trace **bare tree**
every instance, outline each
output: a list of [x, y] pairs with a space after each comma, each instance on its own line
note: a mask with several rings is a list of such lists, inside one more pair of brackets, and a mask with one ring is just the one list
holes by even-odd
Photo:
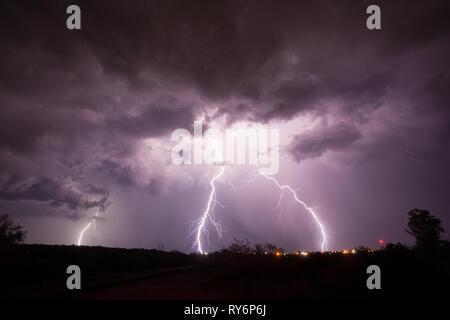
[[266, 243], [264, 247], [265, 247], [266, 252], [268, 252], [270, 254], [275, 254], [277, 252], [281, 252], [285, 251], [281, 248], [279, 248], [275, 245], [270, 243]]
[[5, 244], [13, 244], [22, 243], [26, 235], [26, 232], [20, 224], [14, 224], [13, 220], [6, 214], [2, 214], [0, 217], [0, 243]]
[[441, 224], [441, 220], [440, 220], [432, 215], [426, 210], [414, 209], [408, 212], [409, 218], [408, 225], [408, 229], [406, 229], [406, 232], [413, 236], [416, 240], [416, 248], [430, 248], [439, 246], [441, 243], [441, 233], [445, 232]]
[[229, 245], [229, 249], [232, 253], [239, 254], [250, 254], [252, 250], [251, 249], [250, 243], [248, 240], [248, 239], [241, 240], [234, 238], [230, 246]]

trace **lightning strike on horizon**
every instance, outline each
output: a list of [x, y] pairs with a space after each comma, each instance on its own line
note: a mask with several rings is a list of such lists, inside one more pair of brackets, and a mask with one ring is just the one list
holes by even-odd
[[223, 207], [216, 199], [216, 194], [215, 181], [223, 175], [225, 171], [225, 167], [220, 167], [219, 173], [214, 176], [209, 183], [211, 188], [211, 192], [208, 200], [207, 205], [197, 226], [194, 230], [194, 233], [196, 230], [196, 240], [194, 245], [197, 245], [197, 249], [200, 254], [206, 254], [203, 250], [202, 243], [202, 234], [204, 230], [208, 235], [208, 232], [205, 226], [207, 219], [209, 219], [216, 229], [221, 238], [222, 230], [220, 224], [215, 221], [214, 214], [214, 210], [216, 203]]
[[281, 192], [278, 205], [282, 206], [281, 205], [281, 201], [282, 195], [284, 191], [285, 190], [289, 191], [293, 196], [294, 200], [303, 206], [311, 215], [319, 227], [322, 235], [322, 238], [321, 251], [326, 251], [327, 249], [327, 238], [324, 226], [323, 225], [320, 221], [317, 215], [312, 208], [308, 206], [305, 202], [299, 199], [295, 191], [288, 185], [282, 185], [274, 178], [270, 176], [268, 176], [261, 171], [259, 171], [259, 174], [269, 180], [273, 182], [281, 191]]
[[79, 246], [81, 245], [84, 233], [93, 225], [96, 232], [95, 218], [98, 217], [99, 211], [100, 208], [97, 208], [97, 211], [94, 217], [90, 218], [91, 221], [87, 224], [85, 228], [84, 227], [80, 233], [77, 244]]
[[[197, 226], [193, 232], [196, 232], [196, 239], [194, 243], [197, 247], [197, 251], [201, 254], [205, 254], [203, 245], [202, 244], [202, 233], [204, 232], [208, 234], [205, 224], [208, 219], [215, 226], [220, 238], [222, 233], [222, 229], [219, 223], [215, 220], [214, 213], [214, 208], [216, 204], [225, 207], [216, 200], [216, 191], [215, 182], [225, 173], [225, 169], [222, 165], [218, 174], [215, 175], [210, 181], [211, 192], [208, 200], [207, 205]], [[288, 185], [282, 185], [273, 177], [266, 175], [259, 169], [259, 174], [254, 176], [251, 179], [243, 181], [246, 183], [243, 186], [237, 187], [233, 185], [228, 177], [226, 176], [229, 186], [235, 191], [244, 188], [254, 181], [257, 177], [262, 176], [273, 183], [281, 191], [278, 202], [275, 208], [279, 207], [281, 211], [283, 209], [281, 203], [285, 190], [291, 193], [295, 201], [303, 206], [313, 218], [319, 227], [322, 235], [321, 251], [327, 251], [327, 237], [324, 225], [322, 224], [314, 210], [298, 197], [296, 191]], [[279, 214], [279, 220], [280, 222], [281, 212]]]

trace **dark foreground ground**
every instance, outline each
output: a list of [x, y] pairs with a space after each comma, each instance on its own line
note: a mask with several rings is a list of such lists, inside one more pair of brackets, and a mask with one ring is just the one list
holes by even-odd
[[[271, 254], [263, 255], [252, 254], [246, 255], [233, 254], [227, 251], [203, 256], [153, 250], [94, 247], [23, 245], [0, 248], [0, 264], [1, 298], [76, 299], [246, 299], [363, 299], [429, 298], [446, 296], [450, 279], [450, 256], [447, 250], [442, 249], [432, 253], [394, 247], [373, 252], [359, 251], [355, 254], [331, 253], [311, 253], [307, 256], [297, 255], [276, 256]], [[82, 290], [68, 290], [66, 286], [66, 267], [73, 264], [80, 266], [82, 275]], [[366, 268], [373, 263], [381, 268], [381, 290], [368, 290], [366, 284], [367, 277]]]

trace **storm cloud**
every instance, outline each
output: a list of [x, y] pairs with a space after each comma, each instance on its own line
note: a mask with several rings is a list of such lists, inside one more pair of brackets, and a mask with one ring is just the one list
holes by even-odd
[[312, 132], [297, 136], [293, 139], [290, 151], [294, 158], [298, 161], [309, 158], [318, 157], [328, 150], [340, 150], [350, 145], [360, 137], [360, 134], [358, 130], [341, 123], [331, 127], [316, 130]]
[[[367, 1], [210, 1], [142, 0], [127, 2], [96, 0], [75, 2], [82, 9], [82, 30], [71, 31], [66, 28], [66, 8], [72, 1], [3, 1], [1, 5], [0, 34], [2, 45], [0, 49], [0, 195], [2, 211], [18, 212], [13, 206], [38, 202], [49, 207], [55, 215], [77, 220], [90, 215], [87, 210], [99, 207], [104, 210], [114, 204], [128, 226], [139, 228], [140, 211], [151, 210], [150, 229], [156, 233], [159, 225], [170, 224], [166, 218], [186, 215], [184, 222], [190, 223], [206, 190], [195, 185], [201, 173], [173, 169], [167, 159], [170, 134], [176, 128], [192, 129], [194, 120], [203, 119], [205, 127], [217, 120], [228, 126], [241, 122], [262, 124], [282, 129], [287, 125], [296, 129], [284, 143], [286, 155], [293, 163], [280, 166], [291, 173], [302, 169], [306, 160], [316, 161], [317, 168], [323, 165], [338, 170], [352, 170], [355, 179], [367, 176], [362, 170], [369, 163], [378, 168], [380, 176], [392, 169], [382, 166], [403, 167], [397, 161], [405, 161], [417, 168], [431, 164], [442, 177], [448, 177], [450, 129], [450, 32], [450, 18], [445, 1], [377, 1], [382, 10], [382, 30], [370, 31], [365, 26]], [[183, 222], [176, 222], [174, 231], [161, 236], [178, 240], [165, 240], [177, 248], [184, 238], [179, 235]], [[424, 183], [443, 193], [448, 184], [444, 181], [436, 182], [430, 173]], [[155, 244], [157, 235], [149, 240], [126, 239], [123, 245]], [[244, 230], [249, 225], [235, 220], [228, 229]], [[358, 211], [333, 202], [338, 212]], [[442, 213], [448, 202], [443, 200], [435, 208]], [[376, 198], [389, 199], [378, 187]], [[356, 183], [347, 188], [361, 189], [365, 182]], [[421, 193], [419, 187], [408, 195]]]

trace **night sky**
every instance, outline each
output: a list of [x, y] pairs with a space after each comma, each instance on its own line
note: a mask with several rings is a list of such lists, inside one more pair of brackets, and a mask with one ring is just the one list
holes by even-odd
[[[218, 166], [171, 164], [171, 132], [180, 127], [191, 131], [195, 120], [203, 119], [204, 126], [222, 129], [256, 125], [280, 129], [280, 168], [276, 178], [296, 190], [299, 196], [316, 211], [328, 233], [328, 250], [363, 246], [376, 247], [377, 241], [413, 243], [405, 230], [410, 208], [427, 209], [443, 221], [444, 228], [450, 232], [450, 96], [450, 22], [448, 1], [170, 1], [22, 1], [4, 0], [0, 6], [0, 212], [7, 213], [28, 230], [27, 243], [73, 244], [99, 208], [95, 231], [88, 229], [82, 242], [86, 245], [157, 248], [194, 252], [192, 231], [207, 203], [209, 179], [218, 171]], [[238, 193], [229, 186], [254, 177], [256, 168], [242, 165], [227, 167], [227, 176], [217, 181], [217, 199], [224, 207], [216, 206], [215, 217], [223, 227], [223, 239], [209, 226], [208, 252], [228, 245], [233, 238], [245, 238], [254, 243], [271, 242], [287, 249], [320, 250], [320, 231], [309, 214], [284, 194], [281, 208], [276, 206], [281, 192], [260, 176]], [[66, 7], [72, 3], [81, 6], [82, 30], [66, 29]], [[366, 29], [366, 7], [372, 3], [381, 6], [382, 30]]]

